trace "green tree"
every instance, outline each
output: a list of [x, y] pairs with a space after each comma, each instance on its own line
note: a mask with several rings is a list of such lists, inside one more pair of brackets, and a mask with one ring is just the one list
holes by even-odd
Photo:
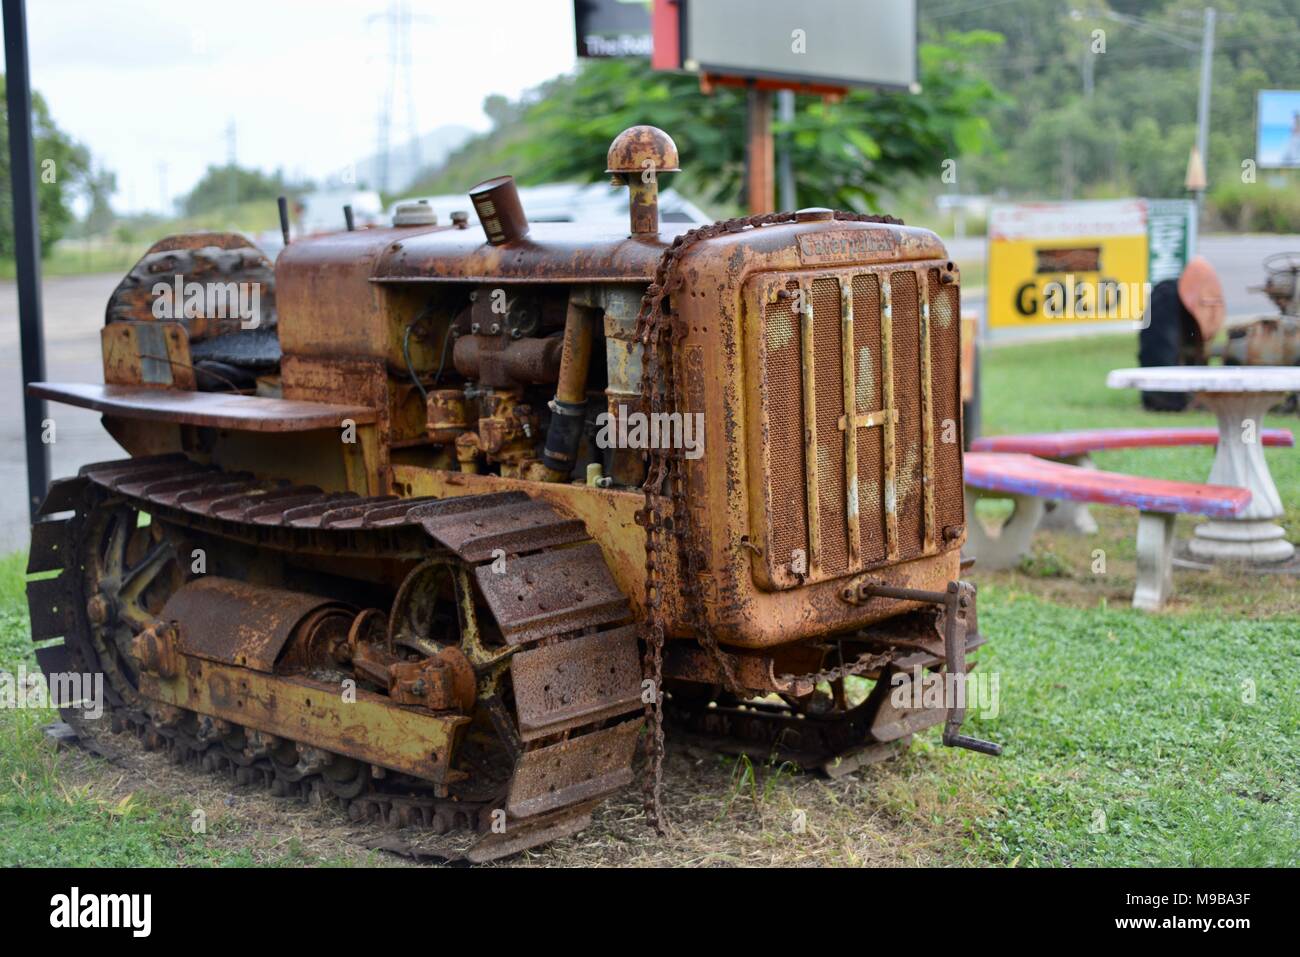
[[518, 118], [520, 111], [519, 105], [513, 103], [505, 96], [498, 94], [491, 94], [485, 98], [482, 109], [484, 113], [492, 122], [494, 127], [500, 127], [513, 122]]
[[[997, 55], [972, 62], [971, 67], [1009, 95], [987, 114], [1002, 150], [975, 158], [966, 167], [974, 189], [1038, 198], [1132, 195], [1181, 197], [1188, 156], [1195, 139], [1201, 34], [1206, 0], [1004, 0], [998, 3], [964, 3], [959, 0], [920, 0], [923, 38], [942, 28], [996, 30], [1006, 41]], [[1211, 188], [1240, 186], [1243, 162], [1254, 156], [1256, 97], [1259, 88], [1293, 88], [1300, 76], [1300, 0], [1211, 0], [1218, 13], [1211, 97], [1211, 131], [1207, 167]], [[1145, 21], [1138, 24], [1113, 19], [1108, 11]]]
[[196, 215], [252, 201], [273, 199], [290, 191], [280, 170], [270, 174], [254, 169], [247, 169], [228, 164], [223, 166], [209, 165], [204, 175], [182, 201], [183, 210], [188, 215]]
[[84, 225], [86, 235], [97, 235], [107, 232], [115, 223], [115, 215], [111, 207], [110, 199], [117, 190], [117, 179], [115, 174], [101, 165], [93, 165], [85, 178], [84, 190], [88, 204]]
[[[43, 258], [64, 234], [74, 217], [70, 200], [83, 185], [90, 168], [90, 154], [86, 147], [78, 143], [56, 126], [44, 98], [33, 90], [32, 115], [41, 252]], [[0, 258], [12, 259], [15, 254], [8, 130], [7, 101], [5, 97], [5, 78], [0, 74], [0, 185]]]
[[[420, 187], [463, 189], [472, 184], [470, 177], [510, 171], [524, 184], [603, 179], [603, 158], [611, 140], [628, 126], [649, 123], [668, 131], [678, 145], [683, 173], [674, 174], [671, 185], [705, 203], [725, 209], [737, 209], [743, 190], [745, 146], [745, 91], [725, 86], [705, 95], [696, 76], [653, 71], [644, 59], [585, 60], [576, 73], [550, 80], [508, 110], [497, 100], [490, 105], [503, 124], [466, 144], [446, 165], [464, 182], [446, 183], [446, 177], [436, 176]], [[925, 43], [920, 50], [922, 94], [855, 90], [840, 101], [827, 103], [818, 97], [801, 97], [796, 120], [787, 128], [777, 124], [776, 131], [791, 137], [799, 203], [828, 205], [865, 211], [876, 208], [881, 188], [907, 175], [929, 176], [939, 184], [944, 160], [990, 146], [990, 127], [980, 112], [998, 97], [992, 83], [971, 73], [969, 60], [1000, 42], [995, 34], [982, 32], [945, 37], [942, 43]]]

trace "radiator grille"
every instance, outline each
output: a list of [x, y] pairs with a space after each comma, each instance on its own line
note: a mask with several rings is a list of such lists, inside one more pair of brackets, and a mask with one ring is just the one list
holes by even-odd
[[[769, 294], [761, 309], [764, 373], [761, 388], [767, 447], [764, 451], [768, 577], [777, 588], [846, 575], [890, 561], [910, 559], [946, 548], [944, 529], [964, 522], [960, 433], [959, 294], [956, 286], [941, 284], [937, 267], [912, 266], [818, 273], [783, 280], [777, 291]], [[889, 453], [892, 438], [896, 510], [889, 515]], [[856, 518], [849, 507], [853, 478], [857, 481]], [[927, 365], [930, 374], [928, 405], [923, 382]], [[812, 375], [805, 381], [805, 357], [811, 357]], [[804, 429], [811, 415], [812, 436]]]
[[[818, 502], [821, 525], [821, 566], [830, 575], [844, 574], [848, 569], [847, 528], [844, 518], [845, 507], [844, 488], [845, 477], [844, 438], [838, 423], [843, 413], [843, 380], [839, 374], [816, 377], [817, 471], [822, 491]], [[814, 322], [815, 360], [817, 369], [840, 370], [842, 361], [840, 325], [841, 317], [839, 281], [835, 278], [818, 278], [812, 283], [812, 299]]]
[[[860, 274], [852, 279], [854, 316], [857, 412], [867, 412], [883, 408], [880, 294], [880, 281], [876, 275]], [[883, 429], [861, 430], [858, 437], [859, 504], [862, 557], [865, 563], [874, 564], [886, 558], [885, 523], [883, 505]]]
[[923, 544], [921, 403], [920, 386], [921, 379], [917, 282], [915, 273], [898, 271], [890, 276], [891, 289], [894, 381], [894, 399], [898, 412], [895, 459], [899, 545], [899, 558], [910, 558], [921, 553]]
[[[764, 310], [764, 340], [767, 362], [767, 399], [770, 409], [781, 410], [781, 414], [768, 417], [768, 447], [781, 450], [781, 454], [772, 456], [769, 470], [770, 507], [773, 518], [769, 550], [777, 563], [789, 565], [794, 549], [807, 549], [807, 516], [804, 491], [803, 412], [801, 393], [798, 299], [793, 295], [768, 303]], [[791, 279], [784, 287], [790, 294], [798, 291], [798, 281]]]
[[[952, 284], [940, 284], [938, 270], [931, 270], [929, 277], [931, 312], [931, 362], [933, 382], [934, 458], [934, 482], [937, 490], [961, 489], [963, 480], [962, 465], [963, 432], [960, 377], [960, 321], [958, 288]], [[935, 507], [937, 529], [941, 536], [945, 528], [965, 524], [964, 499], [960, 494], [936, 494]], [[958, 370], [954, 376], [948, 370]]]

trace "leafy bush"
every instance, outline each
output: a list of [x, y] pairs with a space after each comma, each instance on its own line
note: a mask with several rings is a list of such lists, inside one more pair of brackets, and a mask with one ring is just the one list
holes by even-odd
[[[466, 143], [440, 170], [412, 188], [411, 193], [469, 186], [474, 175], [512, 171], [522, 184], [601, 179], [604, 175], [601, 159], [613, 138], [626, 127], [643, 123], [659, 126], [673, 136], [680, 149], [683, 171], [668, 184], [705, 204], [733, 210], [744, 189], [746, 91], [724, 85], [705, 95], [695, 75], [654, 71], [641, 59], [583, 61], [576, 73], [555, 78], [510, 105], [491, 97], [488, 107], [498, 118], [497, 128]], [[984, 111], [1000, 99], [993, 82], [975, 74], [973, 64], [982, 56], [993, 56], [1002, 41], [996, 33], [977, 31], [944, 35], [941, 42], [922, 44], [918, 52], [923, 95], [857, 89], [836, 103], [804, 95], [794, 123], [774, 123], [776, 134], [790, 137], [799, 205], [824, 205], [867, 211], [878, 207], [881, 189], [911, 175], [925, 175], [932, 184], [939, 183], [945, 159], [976, 154], [995, 145]], [[445, 173], [456, 171], [454, 182]]]
[[1210, 195], [1210, 212], [1224, 227], [1238, 232], [1300, 233], [1300, 188], [1280, 188], [1257, 183], [1233, 183], [1213, 190]]

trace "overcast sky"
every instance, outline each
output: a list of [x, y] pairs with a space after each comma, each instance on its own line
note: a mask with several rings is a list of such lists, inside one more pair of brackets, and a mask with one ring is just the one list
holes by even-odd
[[[386, 0], [28, 0], [32, 84], [47, 99], [57, 125], [80, 141], [119, 176], [118, 210], [161, 209], [163, 178], [169, 200], [189, 191], [209, 163], [225, 163], [228, 150], [227, 127], [234, 119], [239, 163], [322, 179], [375, 152], [379, 109], [388, 80]], [[412, 16], [412, 73], [418, 129], [423, 133], [447, 123], [485, 129], [489, 125], [480, 107], [491, 92], [512, 96], [575, 65], [572, 0], [409, 0]], [[400, 99], [394, 116], [393, 145], [406, 140], [406, 112]]]

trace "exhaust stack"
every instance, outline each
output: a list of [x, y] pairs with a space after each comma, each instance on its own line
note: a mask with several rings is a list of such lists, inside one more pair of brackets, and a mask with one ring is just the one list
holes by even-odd
[[611, 144], [607, 156], [607, 173], [611, 174], [615, 185], [628, 185], [631, 235], [654, 235], [659, 231], [657, 174], [680, 172], [678, 152], [675, 143], [667, 133], [653, 126], [642, 125], [629, 128], [618, 135]]
[[522, 239], [530, 230], [513, 176], [506, 175], [482, 182], [469, 191], [469, 196], [475, 208], [489, 244], [497, 246]]

